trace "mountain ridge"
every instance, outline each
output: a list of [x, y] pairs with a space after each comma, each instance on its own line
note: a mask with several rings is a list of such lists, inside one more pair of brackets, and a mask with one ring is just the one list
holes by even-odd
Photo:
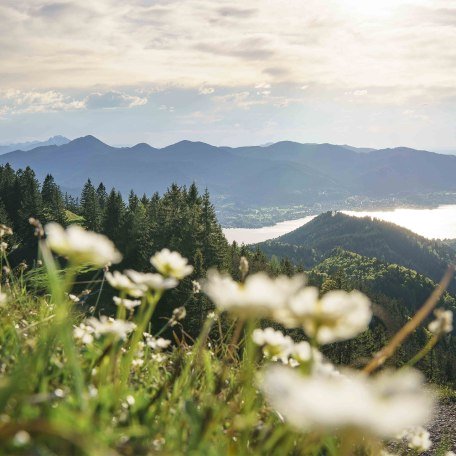
[[145, 143], [139, 143], [131, 147], [112, 147], [90, 134], [59, 146], [41, 146], [25, 152], [19, 150], [0, 155], [0, 164], [10, 163], [14, 168], [32, 167], [41, 180], [50, 172], [62, 187], [80, 189], [89, 176], [94, 182], [102, 181], [109, 188], [115, 186], [125, 195], [132, 189], [138, 193], [164, 192], [171, 182], [187, 186], [194, 182], [201, 188], [207, 187], [218, 204], [239, 207], [270, 207], [288, 205], [312, 206], [318, 204], [329, 205], [342, 202], [351, 197], [382, 198], [415, 196], [420, 194], [445, 192], [456, 193], [456, 157], [402, 147], [391, 149], [379, 149], [372, 153], [358, 152], [346, 147], [326, 143], [316, 144], [281, 141], [268, 146], [220, 147], [197, 141], [184, 140], [162, 148], [155, 148]]

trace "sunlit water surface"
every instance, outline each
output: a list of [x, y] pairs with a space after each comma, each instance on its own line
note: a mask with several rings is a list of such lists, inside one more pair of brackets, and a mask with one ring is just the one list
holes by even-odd
[[[441, 239], [450, 238], [456, 238], [456, 205], [443, 205], [433, 209], [409, 209], [401, 208], [385, 211], [341, 211], [346, 214], [361, 217], [368, 216], [391, 222], [409, 229], [425, 237]], [[229, 242], [235, 241], [239, 243], [251, 244], [275, 238], [292, 231], [307, 223], [315, 217], [314, 215], [299, 219], [286, 221], [278, 223], [272, 226], [252, 229], [240, 228], [228, 228], [223, 230]]]

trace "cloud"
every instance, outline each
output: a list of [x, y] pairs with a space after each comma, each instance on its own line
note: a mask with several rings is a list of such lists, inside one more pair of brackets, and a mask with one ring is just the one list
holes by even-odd
[[[195, 89], [202, 87], [232, 88], [239, 93], [262, 78], [274, 84], [281, 82], [297, 87], [309, 85], [323, 96], [357, 91], [359, 87], [368, 87], [369, 93], [357, 102], [372, 102], [376, 93], [383, 93], [374, 101], [382, 103], [404, 102], [418, 96], [429, 99], [445, 98], [456, 92], [454, 69], [456, 58], [456, 0], [316, 0], [277, 2], [258, 0], [217, 1], [213, 0], [99, 0], [95, 2], [30, 0], [2, 0], [0, 6], [0, 23], [8, 24], [8, 33], [0, 34], [0, 87], [25, 91], [29, 90], [64, 92], [68, 90], [88, 91], [99, 85], [113, 92], [119, 87], [163, 87], [176, 86]], [[103, 99], [95, 97], [88, 103], [123, 104], [142, 102], [104, 95]]]
[[204, 87], [200, 87], [199, 91], [197, 92], [201, 95], [209, 95], [215, 92], [215, 89], [211, 87], [206, 87], [202, 86]]
[[112, 91], [104, 93], [93, 93], [86, 97], [84, 101], [84, 104], [87, 109], [105, 109], [126, 108], [130, 108], [143, 105], [147, 103], [147, 98], [129, 95], [115, 91]]
[[2, 115], [13, 114], [24, 114], [63, 111], [71, 111], [89, 109], [105, 109], [128, 108], [144, 105], [148, 101], [147, 98], [115, 91], [111, 91], [103, 93], [91, 93], [85, 96], [74, 97], [60, 92], [51, 90], [45, 91], [31, 91], [7, 90], [0, 93], [0, 107]]
[[29, 91], [9, 90], [0, 95], [0, 100], [3, 100], [3, 105], [4, 113], [34, 113], [56, 111], [64, 111], [84, 109], [84, 102], [73, 98], [52, 90], [43, 92], [33, 91]]

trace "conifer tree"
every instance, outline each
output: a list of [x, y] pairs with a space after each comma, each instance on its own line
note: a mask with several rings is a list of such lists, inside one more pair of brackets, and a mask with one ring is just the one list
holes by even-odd
[[89, 178], [84, 186], [81, 195], [81, 214], [84, 218], [84, 224], [87, 229], [93, 231], [100, 231], [101, 227], [101, 218], [102, 216], [100, 206], [98, 200], [97, 194], [93, 185], [92, 184]]
[[48, 174], [44, 180], [41, 192], [44, 208], [44, 221], [54, 221], [65, 226], [67, 222], [67, 219], [64, 200], [60, 188], [56, 183], [52, 175]]
[[101, 210], [103, 211], [105, 207], [108, 194], [107, 196], [107, 193], [106, 188], [102, 182], [101, 182], [98, 187], [97, 186], [96, 193], [98, 198], [98, 202]]
[[123, 251], [127, 240], [124, 234], [124, 226], [125, 206], [121, 194], [114, 189], [112, 189], [107, 198], [102, 224], [102, 232], [107, 236]]

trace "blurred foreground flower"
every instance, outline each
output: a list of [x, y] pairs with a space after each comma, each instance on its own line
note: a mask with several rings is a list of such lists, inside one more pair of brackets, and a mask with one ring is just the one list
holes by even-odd
[[262, 379], [262, 388], [271, 405], [296, 429], [306, 432], [310, 430], [331, 431], [340, 431], [346, 429], [357, 429], [381, 437], [394, 437], [399, 429], [422, 426], [430, 419], [434, 403], [433, 396], [423, 391], [422, 377], [415, 371], [386, 372], [374, 378], [370, 378], [354, 373], [337, 376], [313, 375], [306, 377], [287, 367], [275, 365], [266, 369]]
[[84, 230], [80, 225], [72, 225], [65, 230], [63, 227], [56, 223], [48, 223], [45, 228], [46, 236], [46, 242], [50, 249], [59, 255], [66, 257], [72, 262], [76, 264], [90, 264], [94, 266], [102, 267], [111, 263], [117, 263], [121, 261], [122, 257], [113, 244], [106, 236]]
[[453, 328], [453, 312], [449, 310], [438, 309], [433, 313], [435, 313], [436, 319], [429, 324], [428, 328], [430, 332], [436, 335], [440, 335], [452, 332]]
[[202, 287], [205, 292], [221, 311], [228, 311], [233, 313], [242, 318], [272, 318], [276, 310], [284, 307], [291, 296], [304, 286], [305, 283], [304, 276], [298, 275], [291, 278], [284, 276], [280, 276], [276, 278], [270, 278], [264, 273], [258, 273], [248, 276], [244, 283], [239, 283], [233, 280], [229, 275], [221, 274], [215, 270], [210, 270], [207, 275], [207, 279], [203, 281]]
[[136, 298], [142, 297], [147, 290], [147, 287], [143, 284], [138, 284], [134, 282], [126, 275], [118, 271], [111, 272], [106, 272], [105, 277], [109, 284], [114, 288], [126, 294]]
[[365, 295], [357, 291], [347, 292], [340, 290], [331, 291], [319, 298], [319, 289], [307, 286], [290, 299], [286, 306], [277, 308], [275, 314], [276, 320], [290, 328], [302, 327], [308, 336], [314, 339], [320, 344], [324, 344], [351, 339], [367, 329], [372, 316], [370, 301]]
[[135, 300], [123, 299], [119, 297], [113, 297], [113, 300], [116, 305], [125, 307], [128, 310], [132, 310], [136, 307], [137, 307], [141, 304], [141, 300]]
[[161, 274], [153, 273], [143, 273], [133, 270], [124, 271], [130, 279], [138, 286], [147, 289], [157, 291], [161, 291], [173, 288], [177, 286], [178, 282], [175, 278], [164, 278]]
[[193, 266], [189, 265], [187, 259], [183, 257], [177, 252], [172, 252], [168, 249], [165, 248], [151, 257], [150, 262], [158, 271], [166, 277], [170, 277], [181, 280], [193, 272]]
[[[126, 339], [127, 337], [136, 327], [134, 323], [122, 320], [107, 317], [101, 315], [99, 319], [93, 317], [86, 320], [83, 324], [82, 330], [89, 334], [92, 334], [96, 339], [103, 335], [111, 335], [118, 339]], [[78, 338], [79, 331], [76, 330], [75, 337]], [[81, 330], [81, 325], [79, 327]]]
[[398, 438], [406, 440], [409, 448], [419, 453], [425, 452], [431, 448], [432, 444], [430, 437], [430, 434], [427, 430], [420, 426], [408, 429], [399, 434]]

